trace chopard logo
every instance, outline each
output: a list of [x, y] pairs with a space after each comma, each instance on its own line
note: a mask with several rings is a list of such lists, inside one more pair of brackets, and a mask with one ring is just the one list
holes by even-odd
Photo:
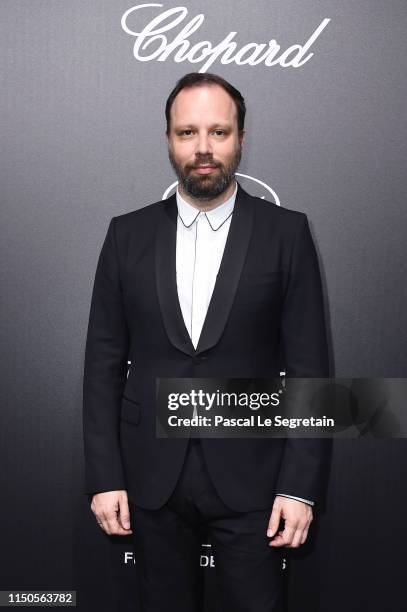
[[238, 49], [238, 43], [233, 40], [238, 32], [230, 31], [221, 42], [214, 44], [207, 39], [193, 44], [188, 40], [191, 35], [199, 29], [205, 19], [204, 13], [200, 13], [187, 22], [171, 41], [166, 34], [184, 21], [188, 14], [187, 8], [182, 6], [175, 7], [161, 12], [144, 26], [138, 29], [137, 25], [128, 26], [130, 21], [134, 24], [137, 11], [141, 9], [162, 8], [163, 4], [153, 3], [146, 3], [133, 6], [124, 12], [121, 19], [121, 25], [124, 31], [135, 38], [133, 53], [137, 60], [145, 62], [154, 60], [164, 62], [172, 55], [173, 61], [177, 63], [187, 61], [193, 64], [203, 63], [197, 72], [203, 73], [207, 71], [217, 59], [223, 64], [249, 65], [254, 66], [262, 63], [268, 67], [274, 66], [298, 68], [302, 66], [312, 58], [314, 54], [308, 51], [329, 22], [331, 18], [324, 18], [319, 25], [304, 44], [295, 43], [282, 51], [281, 46], [275, 39], [271, 39], [266, 43], [249, 42]]

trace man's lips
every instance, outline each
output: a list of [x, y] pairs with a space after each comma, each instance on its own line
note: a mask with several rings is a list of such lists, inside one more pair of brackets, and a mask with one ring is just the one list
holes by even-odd
[[206, 174], [212, 172], [215, 168], [216, 170], [216, 166], [208, 164], [204, 165], [201, 165], [193, 168], [195, 171], [201, 174]]

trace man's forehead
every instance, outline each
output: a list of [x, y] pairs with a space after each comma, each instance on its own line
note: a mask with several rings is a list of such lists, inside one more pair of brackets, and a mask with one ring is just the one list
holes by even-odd
[[221, 87], [217, 85], [205, 86], [186, 88], [180, 91], [174, 100], [171, 111], [175, 120], [179, 120], [186, 114], [199, 116], [203, 111], [207, 114], [218, 114], [220, 119], [227, 121], [233, 120], [234, 116], [237, 115], [236, 106], [232, 97]]

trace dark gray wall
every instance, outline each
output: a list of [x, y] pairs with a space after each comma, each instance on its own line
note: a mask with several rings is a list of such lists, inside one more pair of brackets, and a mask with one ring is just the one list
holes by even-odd
[[[164, 101], [177, 79], [202, 64], [151, 61], [142, 63], [133, 57], [133, 39], [120, 28], [121, 15], [136, 2], [117, 0], [1, 0], [2, 113], [1, 118], [1, 268], [3, 329], [2, 340], [3, 401], [1, 430], [3, 515], [1, 523], [8, 545], [2, 548], [0, 587], [76, 587], [80, 578], [71, 572], [72, 558], [86, 585], [83, 571], [87, 566], [99, 587], [105, 550], [94, 527], [82, 488], [81, 390], [84, 343], [93, 278], [100, 248], [111, 217], [158, 200], [175, 179], [168, 161], [164, 133]], [[299, 69], [214, 63], [210, 69], [231, 81], [244, 94], [248, 108], [246, 141], [240, 172], [265, 182], [277, 193], [282, 205], [308, 213], [321, 260], [331, 332], [331, 348], [337, 376], [406, 377], [407, 284], [405, 280], [406, 240], [406, 42], [407, 3], [403, 0], [355, 0], [215, 1], [180, 3], [190, 11], [182, 26], [202, 11], [205, 21], [191, 39], [194, 43], [206, 39], [217, 45], [232, 29], [239, 48], [249, 42], [262, 43], [274, 38], [284, 47], [305, 42], [325, 17], [332, 19], [311, 48], [314, 56]], [[395, 520], [405, 471], [405, 445], [403, 441], [362, 444], [353, 441], [337, 444], [319, 555], [323, 566], [341, 572], [346, 584], [377, 551], [368, 537], [358, 557], [352, 556], [345, 540], [350, 524], [355, 526], [355, 537], [368, 528]], [[382, 540], [372, 573], [377, 578], [388, 566], [390, 552]], [[143, 28], [154, 15], [180, 4], [163, 1], [164, 6], [139, 15], [133, 23]], [[342, 591], [333, 571], [326, 597]], [[350, 553], [341, 566], [334, 551], [342, 546]], [[365, 588], [359, 587], [359, 601], [368, 602]], [[241, 182], [251, 193], [257, 190], [252, 181]], [[171, 41], [182, 25], [166, 33]], [[369, 611], [380, 599], [372, 594]], [[93, 556], [96, 547], [103, 546], [101, 557]], [[398, 601], [392, 580], [394, 604]], [[357, 529], [359, 519], [366, 527]]]

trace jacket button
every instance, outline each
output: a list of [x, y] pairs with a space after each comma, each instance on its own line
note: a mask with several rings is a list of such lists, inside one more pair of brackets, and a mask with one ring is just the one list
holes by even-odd
[[203, 361], [207, 359], [207, 356], [203, 355], [197, 355], [199, 356], [194, 356], [192, 359], [194, 364], [197, 365], [201, 364]]

